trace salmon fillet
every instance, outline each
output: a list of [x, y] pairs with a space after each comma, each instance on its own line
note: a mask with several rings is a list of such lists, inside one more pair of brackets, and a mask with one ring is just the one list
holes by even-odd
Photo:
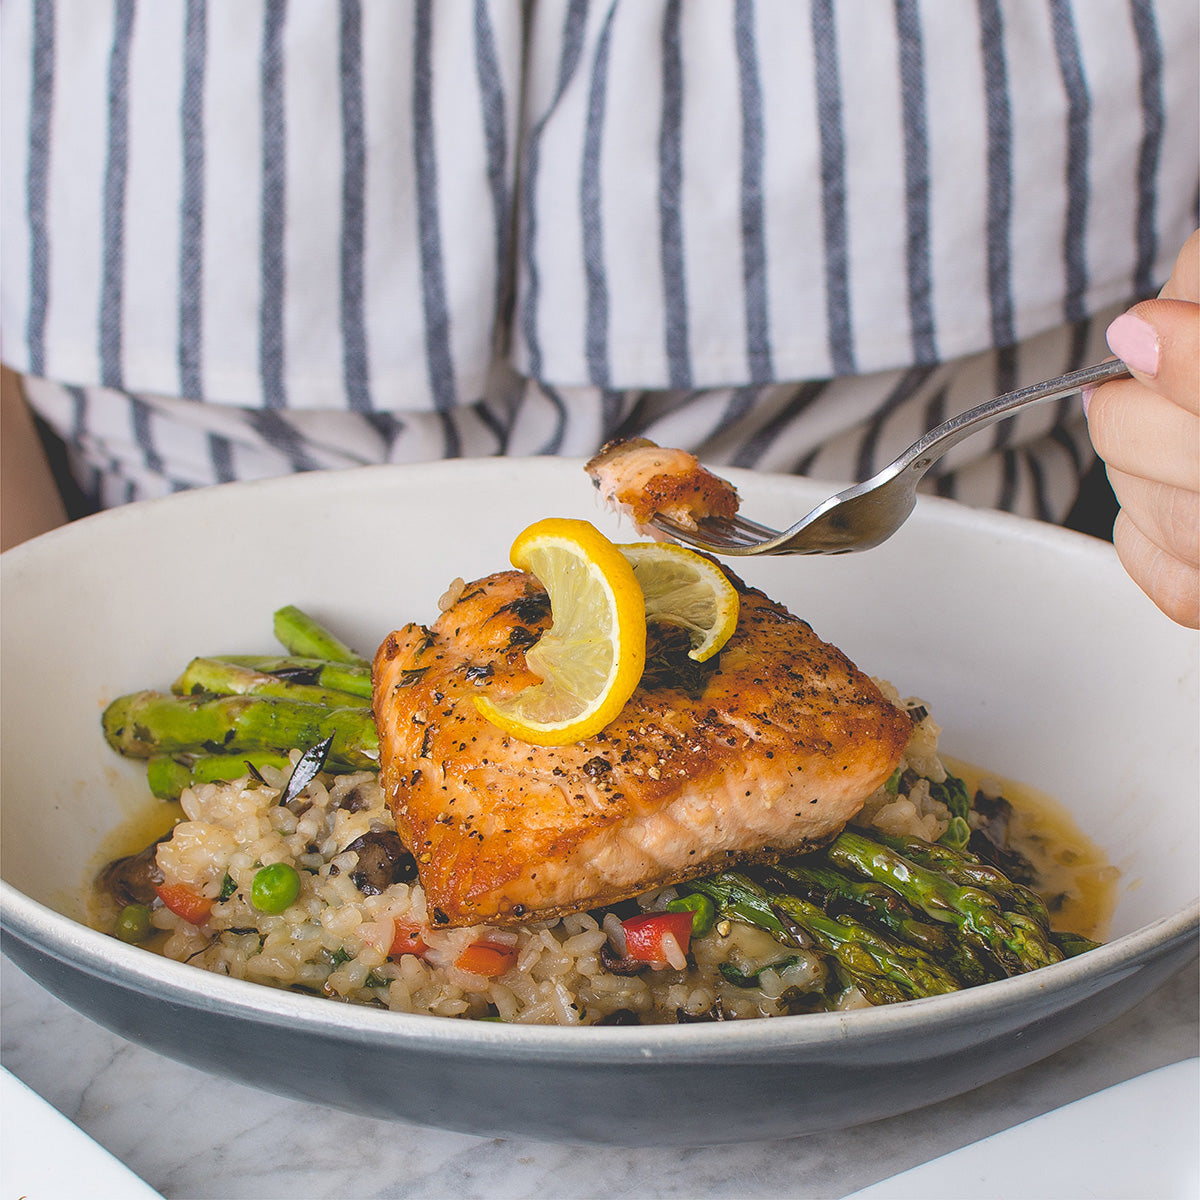
[[373, 661], [374, 709], [380, 736], [381, 778], [401, 838], [415, 858], [432, 919], [442, 926], [515, 923], [600, 906], [721, 868], [738, 859], [815, 847], [835, 835], [895, 769], [912, 730], [912, 721], [838, 650], [820, 640], [806, 623], [730, 574], [741, 594], [738, 628], [718, 656], [701, 665], [689, 659], [687, 634], [666, 626], [651, 628], [644, 679], [617, 719], [591, 739], [550, 749], [511, 739], [479, 714], [472, 698], [484, 689], [505, 697], [538, 681], [525, 663], [525, 651], [549, 624], [549, 600], [540, 583], [525, 573], [507, 570], [466, 585], [431, 627], [410, 624], [386, 637]]
[[696, 456], [684, 450], [663, 448], [646, 438], [611, 441], [585, 464], [585, 469], [606, 503], [631, 518], [641, 533], [654, 533], [645, 526], [656, 515], [667, 517], [685, 528], [694, 530], [699, 520], [709, 516], [732, 517], [738, 511], [739, 499], [733, 486], [701, 466]]

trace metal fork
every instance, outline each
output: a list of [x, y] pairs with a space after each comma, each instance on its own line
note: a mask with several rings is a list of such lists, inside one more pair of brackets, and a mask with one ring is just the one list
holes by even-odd
[[891, 537], [904, 523], [915, 506], [918, 485], [928, 470], [949, 450], [970, 435], [1029, 406], [1064, 397], [1085, 388], [1129, 374], [1123, 361], [1111, 360], [997, 397], [954, 417], [930, 431], [869, 480], [843, 490], [819, 505], [783, 533], [740, 516], [702, 519], [694, 531], [664, 517], [656, 517], [649, 523], [672, 539], [718, 556], [743, 556], [797, 554], [837, 554], [871, 549]]

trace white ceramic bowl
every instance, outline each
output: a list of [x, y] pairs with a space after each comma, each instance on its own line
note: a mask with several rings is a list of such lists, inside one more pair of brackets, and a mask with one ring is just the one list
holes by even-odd
[[[2, 853], [4, 950], [61, 999], [126, 1037], [183, 1061], [274, 1091], [359, 1111], [483, 1134], [619, 1144], [712, 1143], [777, 1137], [852, 1125], [950, 1097], [1050, 1054], [1127, 1010], [1197, 954], [1198, 662], [1196, 637], [1164, 619], [1122, 574], [1110, 547], [1079, 535], [935, 500], [922, 502], [905, 529], [882, 548], [856, 556], [739, 561], [738, 572], [788, 605], [865, 669], [926, 700], [943, 727], [943, 750], [1056, 795], [1123, 872], [1111, 942], [1073, 961], [965, 992], [878, 1009], [743, 1022], [662, 1027], [547, 1029], [390, 1014], [229, 980], [127, 946], [80, 924], [80, 900], [108, 834], [146, 802], [142, 772], [106, 748], [98, 719], [104, 704], [122, 692], [166, 684], [194, 653], [264, 650], [274, 609], [295, 602], [368, 650], [402, 622], [429, 619], [448, 581], [504, 568], [514, 534], [542, 515], [584, 516], [625, 541], [632, 533], [598, 508], [578, 461], [495, 459], [309, 475], [208, 489], [92, 517], [2, 555]], [[804, 480], [732, 472], [749, 515], [784, 527], [828, 492]]]

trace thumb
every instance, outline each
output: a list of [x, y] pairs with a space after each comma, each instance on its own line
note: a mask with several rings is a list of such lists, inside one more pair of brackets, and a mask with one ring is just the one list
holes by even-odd
[[1158, 298], [1139, 303], [1115, 319], [1107, 328], [1106, 337], [1110, 350], [1125, 362], [1136, 379], [1150, 389], [1190, 412], [1200, 414], [1200, 304], [1184, 300]]

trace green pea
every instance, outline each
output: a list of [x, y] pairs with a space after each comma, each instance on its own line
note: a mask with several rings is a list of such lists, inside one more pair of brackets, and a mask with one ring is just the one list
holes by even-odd
[[667, 906], [667, 911], [674, 912], [690, 911], [693, 915], [692, 933], [693, 937], [704, 937], [713, 929], [716, 916], [715, 904], [710, 897], [702, 893], [692, 893], [670, 901]]
[[131, 944], [140, 943], [146, 939], [151, 929], [151, 918], [150, 909], [144, 904], [134, 903], [124, 907], [118, 916], [115, 927], [115, 934], [118, 939]]
[[280, 862], [262, 868], [255, 874], [251, 888], [251, 901], [254, 907], [263, 913], [282, 913], [293, 903], [299, 894], [301, 883], [299, 873], [289, 864]]

